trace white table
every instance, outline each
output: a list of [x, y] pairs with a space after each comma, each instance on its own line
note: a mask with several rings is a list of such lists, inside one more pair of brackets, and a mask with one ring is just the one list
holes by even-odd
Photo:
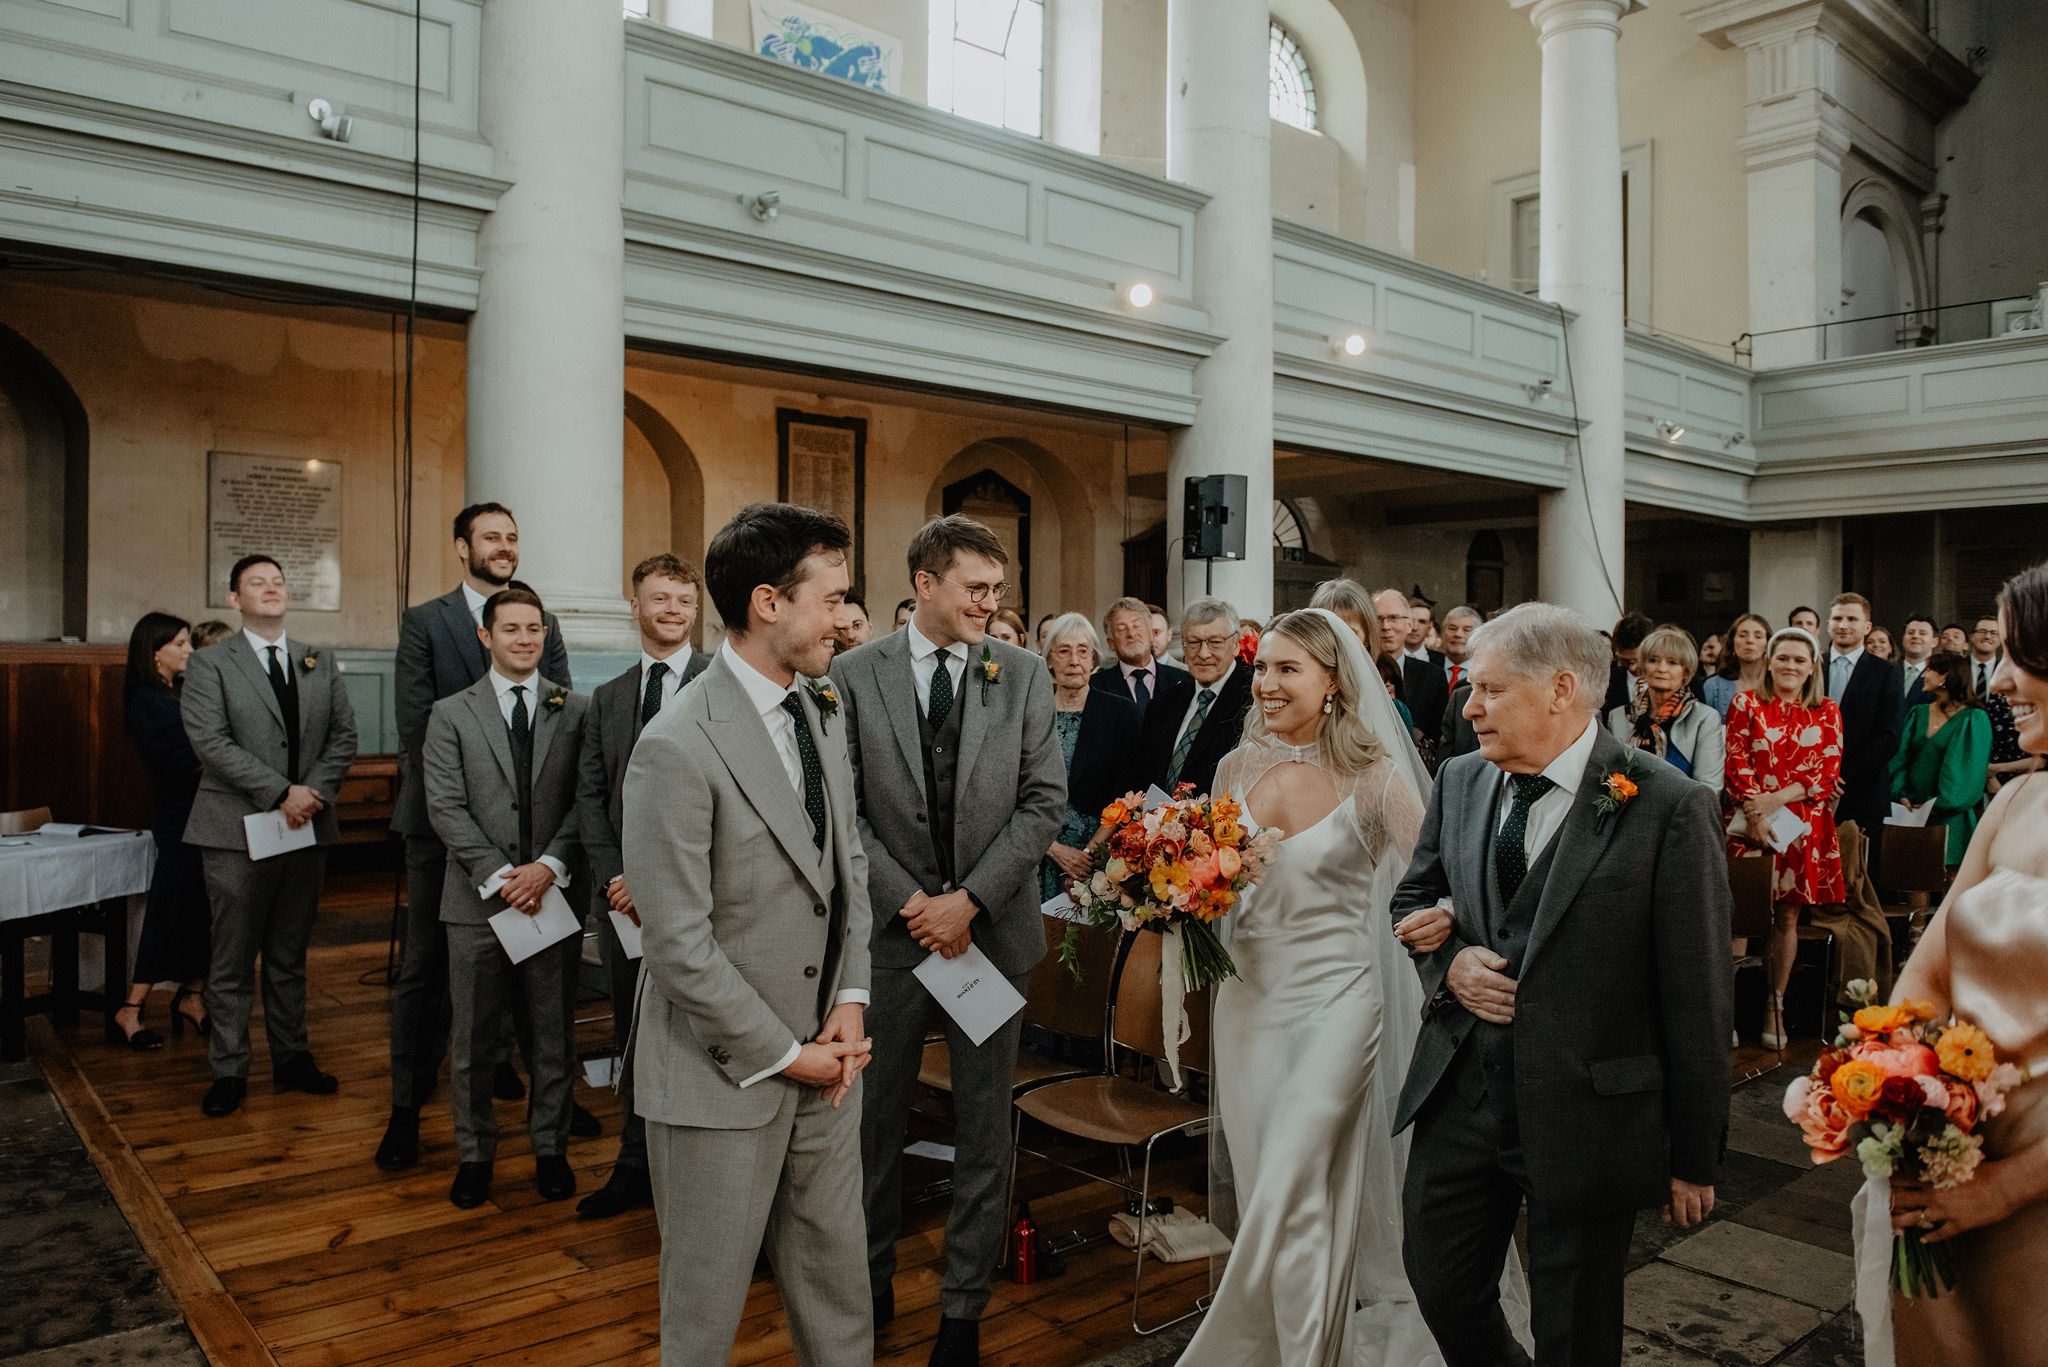
[[[23, 1024], [28, 1013], [48, 1010], [61, 1019], [74, 1019], [81, 1002], [103, 1007], [112, 1029], [112, 1016], [125, 998], [132, 922], [149, 889], [155, 861], [154, 841], [147, 830], [87, 836], [0, 837], [0, 1000], [0, 1058], [14, 1060], [24, 1055]], [[52, 993], [32, 1000], [24, 994], [24, 939], [45, 933], [51, 937]], [[104, 938], [104, 992], [80, 994], [79, 932], [97, 933]]]

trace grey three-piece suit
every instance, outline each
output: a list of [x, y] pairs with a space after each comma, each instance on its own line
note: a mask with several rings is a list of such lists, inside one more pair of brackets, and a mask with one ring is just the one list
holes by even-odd
[[[1394, 918], [1450, 900], [1457, 921], [1449, 942], [1416, 962], [1431, 998], [1400, 1101], [1397, 1127], [1415, 1126], [1406, 1179], [1405, 1263], [1420, 1307], [1451, 1367], [1526, 1363], [1498, 1304], [1498, 1283], [1521, 1202], [1528, 1200], [1533, 1327], [1539, 1363], [1591, 1367], [1619, 1362], [1623, 1276], [1635, 1211], [1668, 1201], [1671, 1177], [1709, 1186], [1717, 1181], [1726, 1131], [1731, 1014], [1730, 904], [1716, 794], [1650, 755], [1629, 751], [1597, 724], [1591, 757], [1563, 824], [1544, 850], [1530, 852], [1526, 878], [1503, 906], [1493, 846], [1506, 806], [1499, 769], [1474, 752], [1447, 761], [1441, 770], [1410, 868], [1391, 902]], [[1487, 1024], [1468, 1012], [1443, 985], [1452, 959], [1475, 944], [1506, 957], [1517, 992], [1512, 1025]], [[1617, 811], [1603, 815], [1595, 804], [1608, 777], [1630, 767], [1640, 791]]]
[[990, 1278], [1001, 1248], [1010, 1146], [1010, 1107], [1022, 1018], [1016, 1016], [977, 1047], [936, 1004], [911, 971], [927, 957], [898, 914], [911, 896], [966, 888], [981, 908], [971, 924], [972, 939], [1021, 993], [1045, 948], [1036, 871], [1064, 816], [1067, 788], [1049, 674], [1037, 655], [992, 640], [986, 643], [1000, 673], [984, 691], [981, 645], [970, 647], [948, 718], [926, 717], [927, 696], [915, 683], [907, 629], [841, 655], [831, 671], [847, 710], [847, 734], [860, 794], [860, 826], [873, 908], [874, 991], [867, 1023], [873, 1043], [862, 1126], [870, 1288], [877, 1297], [892, 1285], [901, 1212], [901, 1155], [928, 1021], [943, 1028], [950, 1050], [957, 1147], [940, 1308], [944, 1317], [978, 1320], [988, 1303]]
[[805, 807], [750, 696], [722, 656], [647, 725], [633, 748], [623, 788], [622, 868], [642, 921], [644, 953], [633, 1037], [635, 1108], [644, 1121], [661, 1245], [662, 1362], [671, 1367], [727, 1362], [764, 1234], [800, 1362], [809, 1367], [866, 1367], [874, 1357], [871, 1309], [858, 1271], [863, 1256], [859, 1139], [860, 1081], [837, 1111], [818, 1093], [775, 1071], [794, 1044], [814, 1040], [839, 993], [869, 989], [867, 868], [856, 829], [845, 714], [825, 721], [806, 687], [798, 687], [821, 769], [826, 820], [821, 850]]
[[[304, 1019], [306, 956], [324, 871], [325, 847], [339, 838], [336, 814], [340, 785], [357, 751], [353, 711], [331, 651], [286, 639], [290, 659], [284, 660], [298, 721], [296, 745], [287, 734], [285, 709], [245, 633], [238, 631], [191, 657], [180, 694], [184, 725], [203, 772], [183, 838], [200, 849], [212, 912], [212, 955], [206, 990], [213, 1029], [208, 1049], [214, 1077], [246, 1077], [250, 1067], [249, 1019], [254, 1005], [256, 963], [260, 953], [266, 1032], [273, 1070], [310, 1051]], [[314, 790], [327, 805], [312, 819], [317, 845], [259, 861], [250, 859], [243, 817], [276, 808], [295, 781]]]
[[507, 906], [501, 894], [482, 900], [477, 893], [504, 864], [518, 866], [548, 854], [571, 865], [577, 847], [575, 797], [586, 699], [536, 674], [528, 680], [531, 735], [529, 844], [522, 849], [518, 772], [512, 738], [489, 673], [471, 686], [434, 705], [421, 754], [428, 815], [448, 857], [438, 908], [448, 948], [452, 1025], [451, 1108], [461, 1162], [492, 1161], [497, 1137], [491, 1081], [502, 1022], [509, 1005], [531, 1073], [529, 1127], [536, 1157], [564, 1154], [571, 1112], [572, 996], [569, 987], [582, 936], [573, 935], [514, 966], [487, 921]]

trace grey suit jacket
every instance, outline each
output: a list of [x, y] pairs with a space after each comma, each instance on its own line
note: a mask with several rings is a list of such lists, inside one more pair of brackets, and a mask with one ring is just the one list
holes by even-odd
[[[519, 833], [514, 762], [510, 735], [488, 674], [469, 687], [433, 706], [423, 746], [423, 783], [431, 826], [449, 852], [439, 915], [444, 924], [482, 924], [506, 906], [502, 896], [481, 900], [475, 890], [507, 862], [517, 863]], [[569, 864], [577, 843], [575, 797], [587, 697], [569, 692], [536, 673], [531, 797], [534, 858], [546, 853]], [[548, 703], [559, 695], [560, 706]]]
[[[771, 1122], [794, 1081], [778, 1073], [743, 1089], [738, 1084], [778, 1064], [794, 1042], [813, 1039], [822, 1023], [820, 1001], [829, 1006], [841, 991], [870, 989], [868, 870], [854, 820], [855, 797], [844, 716], [823, 722], [808, 695], [805, 702], [823, 771], [831, 839], [826, 860], [813, 845], [809, 821], [757, 710], [728, 665], [718, 658], [644, 729], [628, 763], [623, 796], [623, 871], [642, 922], [644, 952], [632, 1042], [636, 1112], [649, 1122], [714, 1129], [752, 1129]], [[839, 949], [832, 971], [825, 970], [835, 938]]]
[[[181, 691], [181, 710], [187, 736], [203, 770], [184, 835], [186, 843], [209, 848], [247, 850], [244, 816], [275, 808], [287, 792], [289, 758], [284, 716], [263, 666], [241, 630], [191, 657]], [[356, 754], [357, 740], [352, 707], [331, 651], [289, 638], [298, 697], [301, 782], [319, 794], [326, 805], [312, 821], [318, 842], [327, 845], [338, 839], [337, 808], [340, 784]]]
[[[1054, 699], [1049, 675], [1040, 657], [992, 639], [986, 644], [1001, 673], [985, 694], [979, 676], [982, 652], [972, 648], [962, 680], [965, 706], [955, 786], [954, 861], [959, 883], [984, 910], [974, 918], [971, 934], [999, 971], [1011, 977], [1028, 971], [1045, 955], [1036, 870], [1060, 825], [1067, 802], [1066, 768], [1054, 727]], [[869, 864], [869, 889], [875, 909], [874, 963], [891, 968], [912, 968], [927, 957], [897, 913], [915, 892], [942, 893], [943, 879], [931, 838], [917, 704], [906, 629], [838, 656], [831, 672], [846, 710], [847, 740], [860, 793], [859, 829]]]
[[[1717, 796], [1646, 753], [1633, 757], [1638, 793], [1617, 811], [1603, 816], [1594, 805], [1608, 776], [1629, 765], [1629, 751], [1598, 727], [1591, 761], [1556, 842], [1518, 979], [1512, 1055], [1522, 1144], [1533, 1195], [1550, 1210], [1610, 1211], [1654, 1206], [1668, 1199], [1670, 1176], [1709, 1186], [1718, 1179], [1727, 1125], [1731, 1020], [1730, 897]], [[1400, 1100], [1396, 1128], [1405, 1128], [1435, 1092], [1477, 1020], [1442, 987], [1451, 960], [1467, 946], [1487, 943], [1485, 879], [1497, 812], [1498, 770], [1477, 753], [1454, 758], [1441, 769], [1411, 865], [1391, 902], [1394, 919], [1449, 898], [1457, 920], [1451, 939], [1433, 954], [1416, 958], [1430, 1003]]]
[[[578, 834], [589, 862], [592, 879], [588, 894], [593, 906], [600, 905], [603, 889], [624, 871], [619, 839], [623, 823], [623, 790], [628, 763], [641, 731], [642, 688], [640, 666], [636, 664], [594, 691], [586, 716], [578, 797]], [[686, 688], [709, 667], [712, 657], [691, 649], [683, 665], [682, 687]]]

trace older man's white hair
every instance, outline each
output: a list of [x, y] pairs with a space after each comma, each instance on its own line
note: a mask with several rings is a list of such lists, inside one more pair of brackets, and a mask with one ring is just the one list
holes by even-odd
[[1521, 678], [1544, 680], [1561, 671], [1575, 676], [1577, 699], [1588, 714], [1597, 710], [1605, 698], [1613, 652], [1590, 620], [1570, 608], [1542, 602], [1527, 602], [1476, 628], [1469, 643], [1469, 657], [1476, 659], [1482, 651], [1492, 652], [1495, 663]]
[[1240, 620], [1234, 607], [1227, 601], [1215, 596], [1203, 596], [1188, 602], [1183, 609], [1182, 628], [1204, 625], [1220, 620], [1229, 622], [1235, 628]]

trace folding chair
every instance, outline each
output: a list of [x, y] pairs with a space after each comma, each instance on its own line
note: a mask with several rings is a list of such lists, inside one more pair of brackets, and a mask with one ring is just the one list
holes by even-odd
[[[1732, 897], [1731, 933], [1734, 937], [1745, 938], [1753, 945], [1767, 938], [1772, 926], [1772, 858], [1760, 856], [1730, 856], [1727, 861], [1728, 876]], [[1752, 1067], [1733, 1084], [1738, 1087], [1783, 1066], [1784, 1052], [1776, 1050], [1776, 1061], [1767, 1067]], [[1749, 970], [1767, 971], [1762, 953], [1747, 953], [1733, 961], [1736, 974]]]
[[1880, 894], [1882, 910], [1893, 931], [1895, 964], [1902, 965], [1930, 914], [1947, 892], [1950, 876], [1946, 863], [1947, 829], [1930, 825], [1925, 827], [1887, 827], [1885, 831]]

